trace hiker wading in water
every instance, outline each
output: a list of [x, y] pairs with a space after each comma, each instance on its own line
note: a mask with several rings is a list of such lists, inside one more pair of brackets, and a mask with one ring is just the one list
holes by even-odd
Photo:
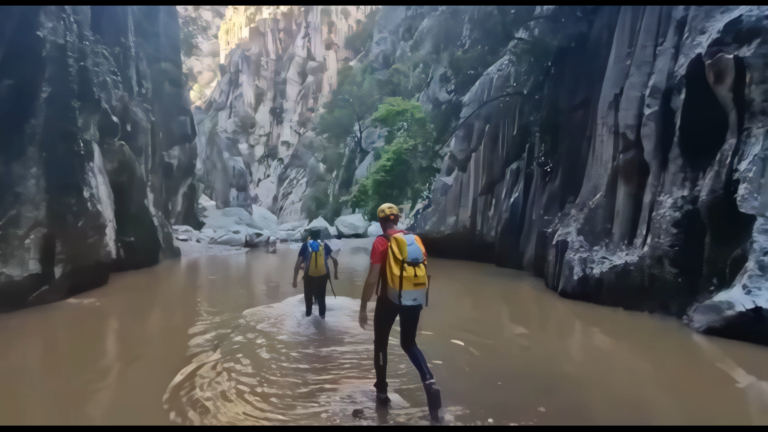
[[331, 255], [333, 251], [326, 241], [320, 241], [320, 230], [312, 230], [308, 241], [301, 246], [295, 266], [292, 286], [297, 289], [297, 278], [303, 263], [304, 271], [304, 293], [307, 317], [312, 316], [313, 296], [317, 302], [320, 317], [325, 320], [326, 305], [325, 301], [327, 285], [330, 279], [330, 270], [328, 264], [329, 257], [333, 262], [334, 268], [334, 276], [338, 281], [338, 262], [336, 258]]
[[427, 254], [419, 237], [397, 229], [400, 216], [397, 207], [392, 204], [384, 204], [379, 208], [377, 213], [383, 234], [377, 237], [373, 245], [370, 258], [371, 264], [364, 287], [359, 315], [360, 326], [364, 329], [368, 322], [366, 309], [374, 291], [378, 291], [374, 315], [374, 364], [376, 375], [375, 387], [377, 404], [381, 406], [388, 406], [390, 402], [387, 392], [386, 370], [387, 366], [387, 350], [390, 331], [398, 314], [400, 318], [400, 344], [419, 374], [426, 394], [430, 417], [433, 423], [441, 422], [439, 414], [441, 403], [440, 391], [422, 353], [415, 341], [420, 314], [422, 307], [428, 305]]

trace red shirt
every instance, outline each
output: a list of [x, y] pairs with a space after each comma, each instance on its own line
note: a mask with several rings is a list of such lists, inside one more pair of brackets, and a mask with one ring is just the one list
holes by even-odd
[[[370, 259], [372, 264], [381, 264], [386, 261], [388, 245], [388, 239], [382, 236], [378, 236], [375, 240], [372, 247]], [[401, 230], [392, 230], [388, 232], [389, 236], [399, 233], [405, 232]], [[425, 260], [427, 258], [426, 253], [424, 255]]]

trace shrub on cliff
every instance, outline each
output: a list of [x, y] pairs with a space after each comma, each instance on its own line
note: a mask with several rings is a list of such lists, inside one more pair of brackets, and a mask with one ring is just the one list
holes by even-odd
[[434, 133], [422, 108], [418, 103], [397, 98], [386, 98], [371, 119], [374, 124], [388, 129], [387, 145], [380, 150], [379, 157], [370, 171], [359, 184], [349, 199], [350, 207], [361, 210], [369, 220], [375, 220], [377, 207], [384, 202], [390, 202], [398, 205], [408, 202], [415, 204], [420, 200], [439, 171], [436, 162], [439, 158], [438, 147], [434, 145]]

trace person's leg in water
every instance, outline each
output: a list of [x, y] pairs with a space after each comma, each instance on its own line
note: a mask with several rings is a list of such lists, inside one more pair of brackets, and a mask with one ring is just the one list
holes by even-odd
[[376, 382], [374, 385], [377, 391], [377, 403], [381, 405], [386, 405], [390, 402], [387, 393], [388, 385], [386, 379], [388, 341], [391, 329], [397, 317], [399, 306], [391, 301], [384, 293], [377, 298], [374, 315], [374, 366], [376, 374]]
[[315, 278], [311, 276], [305, 275], [303, 279], [304, 285], [304, 294], [306, 310], [306, 315], [307, 317], [311, 316], [312, 312], [314, 288], [316, 284], [314, 280]]
[[426, 395], [430, 416], [432, 420], [438, 422], [440, 421], [438, 413], [441, 407], [441, 399], [440, 390], [437, 386], [434, 378], [427, 364], [426, 359], [416, 343], [416, 334], [422, 306], [401, 306], [399, 311], [401, 332], [400, 342], [403, 350], [419, 373]]
[[328, 277], [322, 276], [318, 280], [316, 285], [314, 289], [314, 293], [315, 299], [319, 309], [319, 314], [322, 319], [325, 319], [326, 307], [326, 293], [327, 289]]

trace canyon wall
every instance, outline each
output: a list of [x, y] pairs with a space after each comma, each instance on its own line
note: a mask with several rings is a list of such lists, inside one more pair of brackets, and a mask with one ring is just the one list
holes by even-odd
[[[346, 200], [376, 164], [389, 132], [374, 127], [370, 111], [339, 145], [316, 128], [318, 115], [352, 93], [326, 86], [331, 68], [375, 82], [377, 103], [390, 96], [418, 101], [443, 147], [439, 173], [422, 200], [409, 208], [410, 229], [421, 234], [433, 255], [490, 261], [500, 266], [530, 270], [562, 297], [680, 317], [696, 331], [767, 344], [768, 267], [765, 178], [766, 160], [764, 91], [766, 48], [763, 40], [767, 8], [758, 6], [536, 6], [399, 6], [382, 8], [375, 20], [370, 42], [357, 58], [344, 62], [332, 55], [336, 41], [317, 48], [324, 26], [319, 7], [288, 7], [271, 19], [257, 19], [227, 52], [215, 87], [196, 103], [199, 189], [215, 200], [218, 208], [262, 206], [275, 213], [283, 224], [308, 218], [303, 204], [317, 201], [328, 219], [353, 211]], [[328, 148], [342, 156], [328, 157]]]
[[[451, 254], [451, 240], [460, 239], [473, 245], [470, 250], [494, 250], [485, 256], [502, 266], [526, 269], [544, 278], [548, 287], [564, 297], [635, 310], [663, 313], [683, 318], [696, 331], [768, 344], [768, 260], [766, 168], [766, 105], [764, 92], [768, 41], [763, 42], [768, 7], [626, 6], [585, 8], [559, 7], [539, 11], [541, 18], [525, 25], [509, 52], [482, 76], [463, 99], [460, 125], [449, 142], [440, 174], [414, 228]], [[555, 45], [551, 51], [532, 55], [528, 48], [543, 39]]]
[[194, 176], [196, 149], [193, 144], [196, 131], [182, 79], [178, 16], [175, 7], [135, 6], [3, 6], [0, 10], [0, 132], [0, 176], [3, 186], [0, 190], [0, 308], [10, 309], [59, 299], [102, 285], [108, 280], [110, 272], [152, 266], [164, 258], [179, 256], [171, 234], [171, 224], [198, 225]]

